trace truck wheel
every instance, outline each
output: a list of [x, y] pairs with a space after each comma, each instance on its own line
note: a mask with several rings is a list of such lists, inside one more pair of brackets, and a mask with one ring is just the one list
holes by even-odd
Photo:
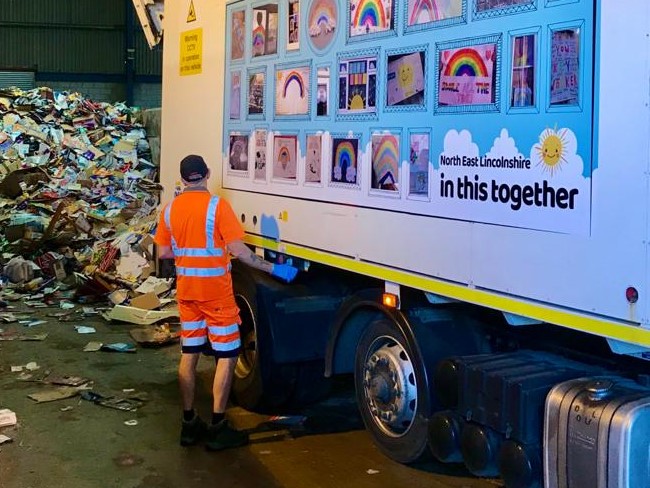
[[355, 385], [357, 400], [365, 426], [369, 430], [380, 450], [389, 457], [401, 463], [411, 463], [421, 458], [427, 447], [427, 416], [425, 403], [427, 398], [424, 361], [395, 325], [388, 320], [384, 319], [372, 323], [362, 335], [357, 347], [355, 361]]
[[275, 410], [287, 401], [295, 383], [295, 368], [289, 365], [279, 365], [274, 363], [272, 355], [271, 335], [267, 325], [258, 319], [257, 294], [256, 284], [250, 273], [233, 268], [233, 285], [236, 303], [240, 309], [240, 317], [242, 321], [240, 328], [242, 348], [236, 367], [232, 388], [233, 399], [237, 404], [248, 410], [263, 412]]

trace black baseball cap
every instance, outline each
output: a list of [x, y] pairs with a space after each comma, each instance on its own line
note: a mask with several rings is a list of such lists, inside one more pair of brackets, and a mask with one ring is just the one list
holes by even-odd
[[197, 182], [205, 178], [208, 174], [208, 168], [203, 158], [198, 155], [188, 155], [180, 162], [180, 174], [183, 180], [190, 182]]

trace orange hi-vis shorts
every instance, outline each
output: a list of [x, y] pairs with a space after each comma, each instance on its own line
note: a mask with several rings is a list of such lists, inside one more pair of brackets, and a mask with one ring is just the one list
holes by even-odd
[[181, 336], [182, 353], [202, 353], [220, 358], [238, 357], [241, 347], [239, 327], [240, 320], [237, 307], [222, 307], [223, 302], [219, 300], [204, 301], [186, 300], [178, 300], [178, 305], [182, 329]]

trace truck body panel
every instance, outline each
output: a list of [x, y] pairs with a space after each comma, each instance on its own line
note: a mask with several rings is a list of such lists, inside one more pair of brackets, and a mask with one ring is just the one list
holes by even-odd
[[[202, 153], [212, 169], [212, 188], [230, 199], [250, 238], [264, 237], [333, 258], [343, 256], [360, 263], [370, 263], [385, 274], [395, 271], [430, 279], [430, 289], [452, 284], [497, 295], [516, 309], [520, 303], [532, 303], [567, 314], [586, 315], [613, 325], [602, 329], [603, 335], [648, 346], [648, 304], [648, 169], [650, 145], [648, 6], [643, 0], [631, 1], [622, 12], [614, 2], [542, 2], [529, 12], [482, 18], [470, 6], [465, 23], [428, 31], [403, 33], [401, 2], [397, 11], [396, 36], [370, 42], [348, 42], [343, 24], [330, 51], [315, 54], [306, 38], [308, 15], [302, 17], [303, 36], [299, 53], [286, 51], [281, 42], [278, 55], [251, 58], [248, 46], [244, 61], [230, 62], [230, 18], [233, 10], [246, 9], [249, 28], [253, 7], [247, 3], [218, 4], [196, 0], [197, 21], [187, 23], [187, 4], [167, 4], [163, 106], [162, 182], [168, 191], [178, 186], [177, 162], [189, 152]], [[336, 114], [336, 63], [376, 52], [380, 81], [392, 51], [421, 47], [426, 54], [426, 99], [424, 110], [387, 112], [384, 83], [380, 83], [375, 120]], [[438, 104], [436, 63], [465, 38], [499, 46], [497, 95], [493, 108], [462, 114]], [[400, 181], [409, 179], [408, 145], [410, 133], [421, 130], [430, 133], [429, 196], [412, 195], [404, 183], [396, 193], [372, 188], [371, 138], [387, 130], [400, 138]], [[477, 177], [490, 183], [526, 186], [544, 182], [577, 190], [573, 210], [527, 205], [514, 212], [511, 200], [478, 202], [440, 196], [440, 173], [446, 171], [457, 179]], [[311, 66], [313, 88], [316, 68], [330, 65], [330, 117], [316, 117], [313, 105], [308, 120], [275, 116], [273, 77], [283, 66]], [[552, 31], [577, 28], [580, 36], [580, 92], [578, 105], [570, 107], [551, 106], [548, 84]], [[507, 100], [513, 38], [526, 34], [537, 35], [537, 103], [533, 109], [514, 110]], [[518, 155], [530, 160], [532, 169], [513, 176], [493, 167], [478, 173], [440, 164], [453, 146], [455, 136], [460, 157], [474, 151], [480, 156], [494, 156], [508, 144], [515, 144]], [[266, 112], [262, 120], [246, 116], [246, 89], [242, 81], [242, 112], [238, 121], [228, 119], [231, 73], [240, 71], [244, 82], [251, 71], [266, 70]], [[347, 186], [332, 179], [332, 139], [359, 134], [359, 173], [356, 185]], [[276, 179], [271, 172], [274, 135], [297, 135], [297, 177]], [[201, 73], [180, 75], [182, 36], [197, 29], [202, 33]], [[305, 182], [305, 137], [322, 132], [322, 184]], [[247, 171], [233, 171], [228, 165], [230, 135], [249, 134]], [[262, 182], [254, 179], [253, 131], [266, 130], [269, 168]], [[545, 138], [557, 134], [569, 154], [557, 172], [538, 154]], [[639, 291], [638, 303], [628, 304], [624, 291], [631, 285]], [[617, 324], [643, 327], [635, 334], [619, 334]], [[535, 318], [557, 323], [556, 317], [535, 312]], [[345, 18], [345, 7], [339, 4], [339, 22]], [[280, 18], [286, 5], [280, 1]]]

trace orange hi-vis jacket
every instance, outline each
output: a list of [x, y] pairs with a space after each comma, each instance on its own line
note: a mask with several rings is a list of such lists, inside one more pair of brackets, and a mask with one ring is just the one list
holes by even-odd
[[211, 301], [218, 300], [225, 308], [236, 307], [232, 287], [230, 271], [230, 263], [226, 247], [227, 243], [243, 238], [244, 233], [227, 201], [222, 200], [206, 191], [186, 191], [177, 197], [163, 209], [155, 240], [158, 244], [171, 246], [175, 259], [177, 279], [177, 299], [182, 300]]

